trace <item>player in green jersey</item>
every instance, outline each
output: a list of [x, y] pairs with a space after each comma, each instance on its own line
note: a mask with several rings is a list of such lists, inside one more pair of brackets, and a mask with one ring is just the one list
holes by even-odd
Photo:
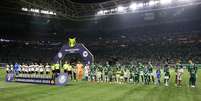
[[189, 83], [189, 87], [190, 85], [193, 89], [195, 87], [196, 83], [196, 74], [198, 69], [194, 63], [193, 64], [192, 60], [189, 60], [188, 71], [190, 74]]

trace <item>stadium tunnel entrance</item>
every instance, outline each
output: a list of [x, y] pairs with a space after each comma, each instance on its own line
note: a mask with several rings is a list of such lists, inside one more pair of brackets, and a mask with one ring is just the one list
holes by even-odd
[[94, 62], [94, 57], [92, 53], [82, 44], [77, 44], [73, 47], [71, 47], [67, 44], [64, 44], [66, 45], [63, 45], [59, 52], [57, 54], [54, 58], [54, 63], [56, 63], [62, 61], [65, 57], [67, 55], [74, 56], [71, 54], [79, 54], [83, 60], [83, 61], [85, 65], [87, 64], [91, 65], [90, 64]]
[[69, 54], [65, 55], [61, 61], [60, 61], [63, 65], [67, 60], [68, 62], [68, 63], [75, 66], [79, 60], [81, 63], [84, 63], [84, 61], [81, 55], [77, 53], [73, 53], [75, 54]]

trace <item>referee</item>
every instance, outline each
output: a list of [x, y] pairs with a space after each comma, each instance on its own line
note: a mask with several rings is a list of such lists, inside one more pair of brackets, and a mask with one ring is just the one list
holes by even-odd
[[64, 73], [67, 73], [68, 77], [70, 77], [72, 81], [72, 66], [66, 61], [64, 65], [63, 64]]

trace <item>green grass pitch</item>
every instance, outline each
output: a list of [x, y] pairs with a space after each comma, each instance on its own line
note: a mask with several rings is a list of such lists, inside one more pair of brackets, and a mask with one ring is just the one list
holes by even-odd
[[183, 86], [180, 88], [175, 87], [174, 82], [174, 72], [172, 72], [171, 77], [171, 81], [169, 87], [166, 87], [162, 85], [161, 86], [151, 85], [145, 85], [139, 84], [141, 85], [125, 84], [121, 85], [117, 84], [110, 84], [100, 83], [100, 84], [88, 82], [71, 82], [67, 85], [62, 87], [45, 85], [32, 84], [22, 83], [7, 83], [4, 81], [4, 77], [5, 73], [1, 70], [0, 71], [0, 101], [201, 101], [201, 71], [198, 72], [197, 81], [197, 88], [189, 88], [188, 85], [188, 74], [185, 70], [185, 74], [183, 80]]

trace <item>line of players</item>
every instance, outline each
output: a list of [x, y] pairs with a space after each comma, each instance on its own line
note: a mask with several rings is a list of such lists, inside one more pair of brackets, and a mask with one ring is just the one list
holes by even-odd
[[[78, 67], [76, 66], [71, 65], [67, 62], [65, 62], [61, 67], [63, 67], [62, 70], [64, 70], [64, 73], [68, 73], [69, 79], [74, 80], [82, 79], [82, 78], [88, 81], [104, 82], [115, 83], [121, 83], [119, 84], [126, 83], [133, 83], [137, 84], [141, 82], [147, 85], [151, 83], [157, 84], [160, 85], [161, 83], [161, 78], [164, 74], [164, 82], [165, 86], [168, 86], [170, 77], [170, 72], [169, 68], [170, 68], [169, 64], [167, 63], [162, 67], [158, 64], [155, 69], [151, 62], [147, 63], [149, 64], [145, 64], [139, 63], [135, 66], [131, 64], [127, 66], [118, 64], [113, 66], [110, 66], [108, 62], [107, 62], [105, 66], [92, 64], [93, 65], [86, 65], [80, 68], [84, 70], [78, 70]], [[33, 64], [33, 63], [29, 65], [25, 64], [20, 65], [16, 63], [15, 65], [7, 65], [6, 68], [7, 73], [12, 72], [16, 72], [14, 73], [19, 74], [15, 77], [22, 78], [42, 78], [42, 79], [46, 78], [50, 78], [54, 79], [54, 76], [51, 74], [60, 73], [61, 69], [59, 64], [52, 64], [51, 67], [48, 63], [45, 65], [41, 64], [40, 62], [39, 66], [37, 63]], [[198, 69], [195, 64], [191, 61], [189, 61], [189, 65], [187, 67], [188, 71], [190, 75], [189, 82], [189, 86], [194, 87], [195, 87], [196, 81], [196, 77], [197, 69]], [[182, 84], [182, 76], [184, 72], [184, 69], [180, 62], [178, 61], [175, 66], [176, 77], [175, 78], [175, 82], [177, 86], [181, 86]], [[163, 70], [163, 74], [162, 73], [162, 68]]]
[[16, 78], [26, 78], [24, 79], [29, 78], [48, 78], [46, 79], [50, 78], [49, 79], [53, 77], [50, 75], [52, 70], [51, 71], [51, 67], [48, 63], [44, 65], [41, 63], [38, 65], [37, 63], [33, 64], [35, 63], [32, 63], [28, 65], [29, 64], [24, 64], [24, 63], [20, 65], [21, 64], [15, 63], [14, 65], [10, 64], [11, 65], [7, 64], [6, 67], [6, 72], [9, 73], [14, 72], [16, 74]]
[[[132, 64], [127, 66], [118, 64], [114, 66], [110, 66], [107, 62], [106, 65], [106, 66], [99, 65], [95, 66], [93, 63], [90, 67], [90, 70], [89, 68], [85, 66], [84, 73], [85, 79], [91, 81], [101, 82], [118, 83], [120, 84], [125, 83], [134, 83], [136, 84], [141, 83], [139, 82], [146, 84], [144, 85], [148, 85], [151, 83], [159, 85], [161, 84], [161, 77], [164, 77], [163, 80], [165, 86], [168, 86], [169, 84], [169, 80], [171, 76], [170, 71], [170, 65], [166, 62], [163, 66], [159, 65], [156, 66], [156, 69], [150, 62], [147, 64], [138, 63], [136, 66], [132, 65]], [[195, 87], [196, 83], [196, 74], [198, 69], [196, 65], [190, 60], [188, 65], [186, 67], [188, 70], [190, 76], [189, 81], [189, 86], [191, 87]], [[181, 87], [182, 83], [182, 76], [184, 72], [184, 67], [179, 61], [175, 64], [174, 69], [175, 67], [175, 84], [179, 87]], [[162, 73], [163, 70], [163, 75]]]
[[[154, 68], [150, 61], [147, 65], [142, 65], [144, 64], [140, 63], [136, 66], [132, 65], [126, 66], [128, 67], [118, 64], [116, 66], [112, 67], [107, 63], [105, 64], [108, 64], [104, 67], [103, 68], [100, 64], [99, 66], [92, 65], [90, 69], [90, 73], [90, 77], [86, 77], [89, 76], [89, 75], [85, 74], [85, 77], [88, 78], [93, 81], [102, 82], [107, 82], [112, 83], [112, 82], [121, 84], [126, 83], [135, 83], [137, 84], [141, 82], [147, 85], [149, 85], [151, 82], [154, 83], [160, 84], [160, 78], [159, 78], [161, 74], [160, 75], [161, 71], [160, 68], [156, 70], [156, 73], [154, 73]], [[165, 76], [166, 80], [164, 80], [166, 85], [168, 86], [168, 82], [170, 74], [169, 72], [169, 68], [170, 67], [166, 66], [164, 68], [165, 75], [168, 77]], [[155, 81], [155, 74], [157, 74], [156, 78], [158, 75], [157, 81]]]

